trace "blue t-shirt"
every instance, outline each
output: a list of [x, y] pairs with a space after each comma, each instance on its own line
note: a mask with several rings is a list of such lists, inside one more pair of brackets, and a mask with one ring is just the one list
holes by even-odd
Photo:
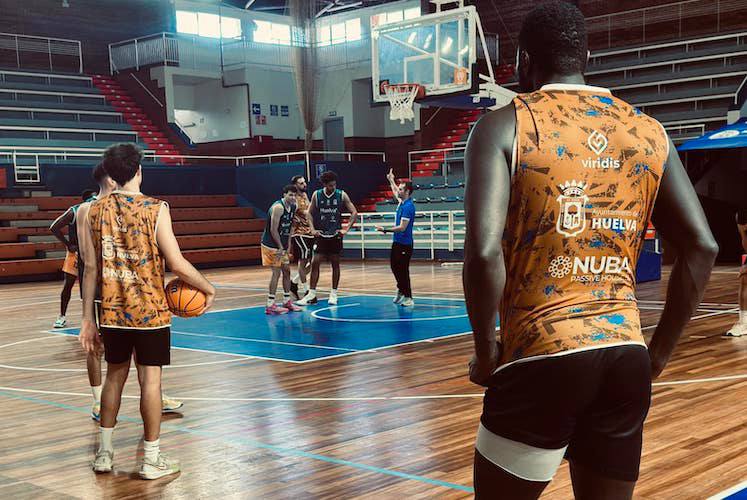
[[395, 233], [393, 235], [393, 241], [403, 245], [414, 246], [413, 232], [415, 213], [415, 205], [411, 198], [399, 204], [396, 213], [395, 225], [399, 226], [403, 217], [409, 219], [408, 227], [403, 232]]

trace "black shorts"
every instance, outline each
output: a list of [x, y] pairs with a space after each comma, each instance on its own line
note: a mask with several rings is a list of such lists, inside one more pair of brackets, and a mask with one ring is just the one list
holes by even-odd
[[338, 255], [342, 253], [343, 247], [343, 237], [340, 235], [330, 237], [316, 237], [315, 242], [315, 247], [314, 251], [319, 254], [330, 255]]
[[310, 260], [313, 254], [313, 249], [315, 242], [314, 236], [303, 236], [297, 235], [291, 237], [291, 243], [293, 258], [300, 260]]
[[170, 364], [170, 328], [166, 327], [153, 330], [142, 330], [99, 327], [105, 350], [105, 359], [107, 363], [118, 364], [127, 362], [132, 356], [134, 351], [137, 364], [147, 366], [162, 366]]
[[606, 477], [626, 481], [635, 481], [638, 477], [641, 453], [643, 424], [649, 410], [651, 395], [650, 359], [646, 348], [638, 345], [626, 345], [591, 350], [513, 364], [495, 373], [491, 379], [485, 395], [481, 425], [494, 435], [532, 447], [561, 453], [566, 446], [565, 458], [583, 465]]

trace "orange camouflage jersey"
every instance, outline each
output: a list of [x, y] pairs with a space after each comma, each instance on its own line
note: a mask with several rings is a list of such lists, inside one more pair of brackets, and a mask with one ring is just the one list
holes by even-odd
[[501, 360], [503, 364], [529, 357], [544, 356], [622, 344], [644, 344], [635, 294], [635, 269], [660, 183], [669, 149], [667, 136], [658, 122], [601, 88], [582, 85], [549, 85], [536, 92], [519, 96], [514, 100], [517, 122], [510, 202], [503, 243], [507, 275], [505, 291], [500, 308], [503, 347]]
[[310, 205], [310, 201], [306, 192], [300, 192], [296, 194], [296, 209], [294, 213], [292, 221], [291, 236], [311, 236], [311, 228], [307, 219], [307, 215]]
[[98, 324], [105, 327], [149, 330], [167, 327], [171, 322], [171, 315], [166, 300], [164, 288], [164, 260], [156, 243], [156, 229], [160, 210], [165, 202], [137, 193], [117, 191], [91, 204], [88, 216], [98, 263], [98, 300], [101, 304]]

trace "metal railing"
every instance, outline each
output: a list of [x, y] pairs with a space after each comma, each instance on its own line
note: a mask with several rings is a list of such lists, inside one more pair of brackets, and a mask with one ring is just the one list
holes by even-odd
[[81, 42], [77, 40], [33, 36], [7, 33], [0, 33], [0, 50], [12, 55], [5, 62], [6, 56], [3, 57], [3, 62], [13, 64], [20, 69], [43, 69], [51, 71], [61, 71], [83, 73], [83, 64], [81, 46]]
[[[435, 259], [436, 250], [445, 250], [452, 252], [463, 248], [465, 231], [464, 210], [438, 210], [434, 211], [418, 211], [414, 222], [413, 233], [415, 249], [429, 248], [431, 259]], [[366, 212], [359, 213], [356, 224], [345, 238], [345, 249], [358, 248], [360, 252], [361, 258], [365, 258], [367, 249], [379, 248], [387, 248], [391, 243], [391, 235], [382, 234], [376, 231], [375, 227], [395, 218], [395, 212]], [[350, 213], [343, 216], [349, 217]]]
[[109, 45], [110, 74], [127, 69], [138, 69], [153, 65], [175, 65], [183, 68], [210, 71], [217, 71], [221, 70], [220, 49], [220, 40], [192, 35], [162, 32], [142, 37], [113, 43]]
[[[240, 156], [180, 155], [165, 156], [177, 165], [204, 163], [220, 164], [234, 166], [240, 166], [261, 163], [270, 164], [280, 162], [303, 161], [307, 178], [311, 177], [311, 163], [328, 155], [344, 155], [348, 161], [361, 157], [373, 157], [382, 162], [387, 161], [385, 152], [347, 151], [296, 151], [277, 153]], [[104, 149], [93, 148], [38, 147], [32, 146], [0, 146], [0, 160], [10, 161], [14, 166], [19, 166], [19, 159], [27, 159], [37, 166], [45, 161], [49, 162], [68, 161], [95, 161], [101, 158]], [[156, 163], [163, 155], [158, 155], [152, 150], [143, 150], [143, 158], [145, 162]]]
[[686, 0], [662, 5], [590, 17], [586, 18], [587, 31], [589, 35], [590, 46], [595, 50], [602, 48], [609, 48], [613, 46], [613, 39], [616, 46], [642, 44], [658, 40], [673, 39], [692, 32], [709, 33], [716, 33], [733, 30], [732, 20], [734, 15], [744, 11], [744, 0]]
[[450, 174], [449, 167], [449, 163], [454, 162], [463, 162], [466, 145], [461, 145], [462, 143], [457, 144], [461, 144], [448, 148], [408, 151], [408, 166], [409, 178], [412, 179], [413, 167], [419, 163], [435, 163], [439, 164], [439, 170], [434, 171], [434, 176], [442, 176], [448, 179]]

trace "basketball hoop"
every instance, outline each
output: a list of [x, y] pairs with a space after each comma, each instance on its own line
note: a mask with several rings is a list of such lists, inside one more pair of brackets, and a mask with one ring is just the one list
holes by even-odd
[[417, 96], [423, 97], [424, 89], [422, 85], [418, 84], [384, 84], [382, 86], [386, 97], [390, 104], [390, 120], [399, 120], [402, 125], [407, 120], [414, 120], [413, 104]]

